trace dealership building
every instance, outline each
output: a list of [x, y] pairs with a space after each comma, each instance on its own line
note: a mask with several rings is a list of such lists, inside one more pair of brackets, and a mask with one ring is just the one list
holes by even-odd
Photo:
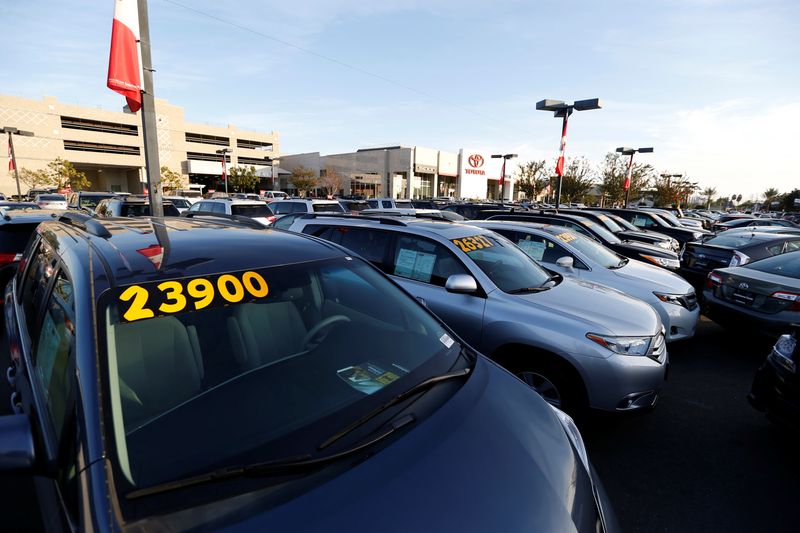
[[[418, 198], [445, 197], [485, 199], [499, 199], [502, 160], [491, 158], [491, 153], [481, 149], [461, 149], [458, 153], [416, 146], [392, 145], [359, 149], [355, 152], [326, 155], [322, 155], [318, 152], [285, 155], [280, 158], [280, 167], [289, 171], [302, 167], [309, 169], [319, 178], [332, 171], [342, 177], [339, 194], [372, 197]], [[507, 200], [515, 197], [511, 169], [507, 167], [504, 195]], [[294, 191], [290, 176], [280, 177], [279, 186], [282, 190]]]
[[[36, 100], [0, 95], [0, 126], [33, 132], [33, 136], [13, 136], [18, 168], [41, 169], [56, 157], [68, 160], [87, 175], [93, 190], [141, 193], [145, 181], [143, 139], [140, 115], [63, 103], [52, 97]], [[160, 164], [186, 176], [189, 182], [205, 185], [207, 191], [221, 187], [222, 161], [218, 150], [229, 149], [226, 159], [228, 166], [255, 166], [263, 188], [274, 188], [273, 172], [276, 176], [287, 173], [278, 167], [279, 141], [277, 132], [259, 132], [242, 130], [233, 125], [223, 127], [187, 122], [182, 108], [156, 98], [157, 135]], [[17, 194], [14, 174], [4, 164], [0, 173], [0, 193]], [[21, 184], [23, 194], [27, 193], [28, 185]]]

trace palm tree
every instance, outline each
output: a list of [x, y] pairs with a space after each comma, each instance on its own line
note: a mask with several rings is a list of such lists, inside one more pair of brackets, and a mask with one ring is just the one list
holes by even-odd
[[710, 209], [710, 205], [713, 198], [716, 194], [716, 189], [712, 187], [707, 187], [709, 188], [704, 189], [701, 194], [707, 197], [707, 205], [706, 209]]
[[768, 188], [764, 193], [765, 197], [764, 204], [765, 210], [769, 211], [771, 200], [778, 196], [779, 192], [776, 188]]

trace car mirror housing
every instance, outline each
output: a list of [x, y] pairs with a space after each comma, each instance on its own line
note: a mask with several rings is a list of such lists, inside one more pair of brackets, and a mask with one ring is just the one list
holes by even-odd
[[455, 274], [448, 277], [444, 288], [449, 292], [454, 293], [465, 293], [465, 294], [477, 292], [478, 288], [476, 280], [471, 275], [463, 274]]
[[0, 416], [0, 472], [31, 472], [34, 468], [35, 462], [34, 439], [28, 415], [22, 414]]
[[573, 257], [565, 256], [557, 259], [556, 263], [558, 266], [567, 270], [573, 270], [574, 262]]

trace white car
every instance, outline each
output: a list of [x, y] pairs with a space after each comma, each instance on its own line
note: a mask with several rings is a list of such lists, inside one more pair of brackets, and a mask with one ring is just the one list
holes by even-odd
[[185, 215], [194, 214], [233, 216], [243, 216], [251, 218], [265, 226], [269, 226], [277, 219], [265, 202], [261, 201], [233, 199], [231, 198], [216, 198], [214, 199], [205, 199], [195, 203], [185, 212]]
[[277, 215], [283, 215], [291, 213], [345, 213], [344, 209], [338, 201], [334, 200], [316, 199], [308, 198], [306, 199], [294, 199], [275, 201], [270, 204], [270, 209]]
[[405, 199], [383, 198], [375, 198], [367, 200], [370, 209], [414, 209], [414, 207], [411, 200]]
[[262, 199], [268, 203], [270, 203], [279, 200], [289, 199], [289, 195], [282, 191], [265, 191], [263, 195]]
[[181, 196], [165, 196], [162, 198], [166, 201], [170, 201], [177, 208], [180, 213], [187, 211], [195, 202], [188, 198]]
[[40, 194], [35, 197], [34, 201], [40, 208], [45, 209], [66, 210], [68, 207], [66, 197], [61, 194]]
[[660, 267], [620, 256], [592, 239], [564, 227], [544, 224], [497, 221], [469, 221], [470, 225], [492, 230], [508, 238], [542, 266], [566, 276], [607, 286], [650, 304], [658, 313], [665, 328], [666, 342], [691, 338], [695, 333], [700, 311], [694, 287], [681, 277]]

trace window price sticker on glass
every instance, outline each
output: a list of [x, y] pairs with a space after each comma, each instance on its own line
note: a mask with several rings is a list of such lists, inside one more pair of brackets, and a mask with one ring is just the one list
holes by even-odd
[[543, 257], [546, 248], [545, 243], [536, 241], [528, 240], [519, 240], [517, 244], [519, 248], [523, 250], [528, 256], [537, 261], [541, 261]]

